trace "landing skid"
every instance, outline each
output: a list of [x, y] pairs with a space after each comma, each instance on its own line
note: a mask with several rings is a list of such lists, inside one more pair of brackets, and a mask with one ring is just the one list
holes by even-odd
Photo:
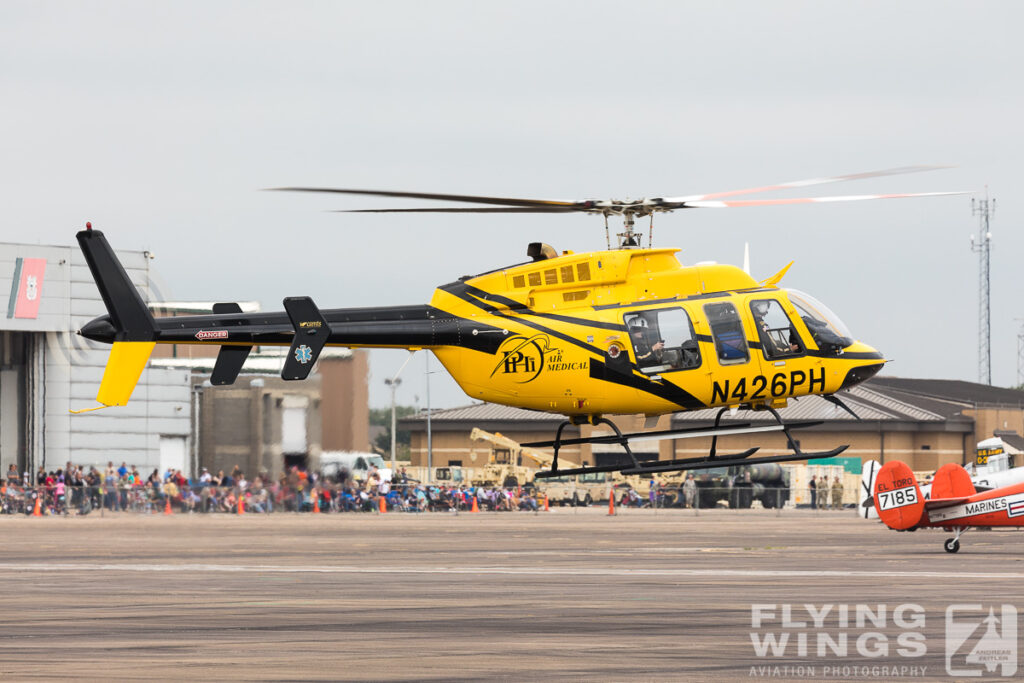
[[[564, 428], [574, 423], [567, 421], [558, 426], [555, 441], [527, 443], [522, 446], [537, 448], [553, 447], [554, 457], [550, 470], [538, 472], [534, 477], [539, 479], [598, 472], [620, 472], [624, 474], [639, 474], [702, 469], [731, 466], [774, 463], [833, 457], [846, 450], [848, 445], [840, 446], [829, 451], [803, 452], [790, 430], [818, 426], [822, 421], [784, 422], [776, 410], [768, 408], [778, 424], [763, 426], [751, 426], [750, 422], [724, 426], [719, 423], [727, 408], [723, 408], [717, 413], [713, 428], [701, 427], [623, 434], [614, 423], [604, 418], [594, 418], [593, 424], [608, 424], [615, 434], [584, 438], [560, 439]], [[709, 456], [665, 461], [638, 461], [629, 446], [629, 441], [640, 440], [644, 441], [703, 437], [712, 436], [712, 443]], [[563, 445], [588, 444], [617, 444], [622, 446], [630, 460], [626, 463], [567, 469], [558, 469], [558, 452]], [[750, 458], [760, 448], [754, 447], [739, 453], [719, 455], [717, 451], [718, 436], [781, 431], [786, 435], [791, 454], [785, 455]]]

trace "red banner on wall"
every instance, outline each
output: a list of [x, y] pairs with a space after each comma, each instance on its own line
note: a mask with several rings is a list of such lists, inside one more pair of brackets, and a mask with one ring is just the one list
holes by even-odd
[[15, 273], [8, 310], [8, 318], [36, 319], [38, 314], [46, 265], [46, 259], [40, 258], [18, 258], [16, 264]]

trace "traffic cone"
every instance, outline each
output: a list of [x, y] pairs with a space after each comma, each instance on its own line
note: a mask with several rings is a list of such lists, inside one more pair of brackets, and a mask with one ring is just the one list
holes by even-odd
[[549, 511], [549, 499], [547, 494], [545, 492], [544, 505], [544, 511], [547, 512]]
[[386, 500], [384, 496], [379, 496], [379, 511], [383, 514], [387, 512], [387, 507]]
[[611, 492], [609, 499], [609, 509], [608, 516], [615, 516], [615, 509], [614, 492]]
[[245, 512], [244, 495], [240, 492], [239, 494], [237, 508], [237, 514], [242, 516]]
[[474, 513], [478, 513], [479, 511], [478, 504], [476, 496], [474, 496], [472, 500], [472, 505], [471, 512]]
[[172, 515], [173, 513], [171, 506], [170, 498], [169, 496], [165, 499], [166, 501], [164, 515]]
[[42, 517], [41, 508], [41, 496], [37, 494], [35, 501], [34, 508], [32, 516], [38, 517]]
[[315, 515], [320, 512], [320, 497], [318, 493], [313, 495], [312, 500], [312, 511]]

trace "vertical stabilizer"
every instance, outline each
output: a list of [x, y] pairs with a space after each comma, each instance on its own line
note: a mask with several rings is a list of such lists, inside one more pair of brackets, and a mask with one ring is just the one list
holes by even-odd
[[154, 318], [124, 268], [101, 232], [92, 230], [91, 225], [87, 223], [87, 229], [77, 233], [77, 238], [108, 313], [109, 321], [102, 318], [93, 321], [83, 329], [88, 333], [90, 329], [111, 330], [112, 347], [97, 398], [102, 407], [126, 405], [149, 359], [159, 334]]
[[947, 463], [938, 469], [932, 479], [931, 500], [949, 498], [969, 497], [977, 493], [969, 475], [963, 467], [955, 463]]
[[925, 503], [915, 477], [908, 465], [899, 461], [892, 461], [882, 466], [875, 479], [874, 502], [880, 518], [890, 529], [905, 530], [915, 527], [922, 519]]
[[158, 333], [154, 318], [101, 231], [90, 228], [77, 233], [77, 238], [115, 330], [115, 340], [136, 342], [157, 340]]

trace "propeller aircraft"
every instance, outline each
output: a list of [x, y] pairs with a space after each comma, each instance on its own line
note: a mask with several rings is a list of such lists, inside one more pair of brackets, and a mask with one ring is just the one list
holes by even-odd
[[932, 479], [930, 497], [926, 498], [909, 466], [900, 461], [890, 461], [878, 470], [873, 491], [874, 505], [882, 522], [891, 529], [913, 531], [919, 528], [938, 527], [955, 533], [954, 537], [947, 539], [943, 545], [947, 553], [956, 553], [960, 548], [959, 538], [969, 527], [986, 528], [1001, 526], [1024, 526], [1024, 482], [989, 490], [977, 491], [968, 472], [959, 464], [949, 463], [939, 468]]
[[[101, 232], [88, 226], [76, 235], [109, 313], [87, 323], [78, 333], [89, 339], [114, 345], [97, 398], [102, 407], [126, 404], [156, 344], [215, 344], [221, 346], [210, 381], [215, 385], [233, 384], [254, 344], [289, 346], [281, 377], [287, 380], [306, 379], [324, 347], [429, 349], [472, 399], [565, 415], [553, 441], [523, 445], [554, 448], [554, 461], [543, 477], [618, 470], [628, 474], [785, 461], [836, 455], [847, 446], [820, 453], [802, 452], [790, 431], [818, 422], [785, 422], [777, 411], [791, 399], [818, 394], [849, 410], [835, 394], [875, 375], [886, 362], [879, 351], [855, 339], [835, 314], [813, 297], [778, 285], [790, 265], [760, 283], [739, 267], [710, 263], [682, 266], [674, 248], [655, 248], [636, 228], [636, 219], [677, 210], [775, 205], [960, 194], [955, 192], [862, 195], [788, 199], [733, 199], [740, 195], [928, 170], [938, 167], [915, 166], [686, 197], [621, 200], [564, 201], [408, 192], [301, 187], [275, 188], [285, 191], [456, 201], [474, 204], [468, 207], [365, 209], [353, 212], [584, 213], [604, 215], [607, 250], [559, 253], [544, 243], [529, 244], [527, 261], [456, 280], [436, 288], [429, 305], [321, 310], [309, 297], [285, 297], [283, 312], [243, 313], [237, 303], [216, 303], [211, 314], [154, 319]], [[642, 413], [651, 418], [670, 412], [720, 407], [713, 427], [624, 434], [604, 415]], [[707, 457], [640, 463], [628, 448], [631, 439], [714, 437]], [[623, 465], [558, 469], [558, 450], [562, 445], [588, 442], [621, 444], [629, 460]], [[717, 438], [726, 434], [783, 431], [792, 454], [752, 458], [757, 448], [734, 454], [717, 454]], [[741, 406], [771, 412], [774, 425], [719, 424], [725, 411]], [[609, 425], [614, 435], [562, 440], [565, 426], [584, 423]], [[624, 227], [613, 249], [607, 229], [609, 216], [621, 216]]]

